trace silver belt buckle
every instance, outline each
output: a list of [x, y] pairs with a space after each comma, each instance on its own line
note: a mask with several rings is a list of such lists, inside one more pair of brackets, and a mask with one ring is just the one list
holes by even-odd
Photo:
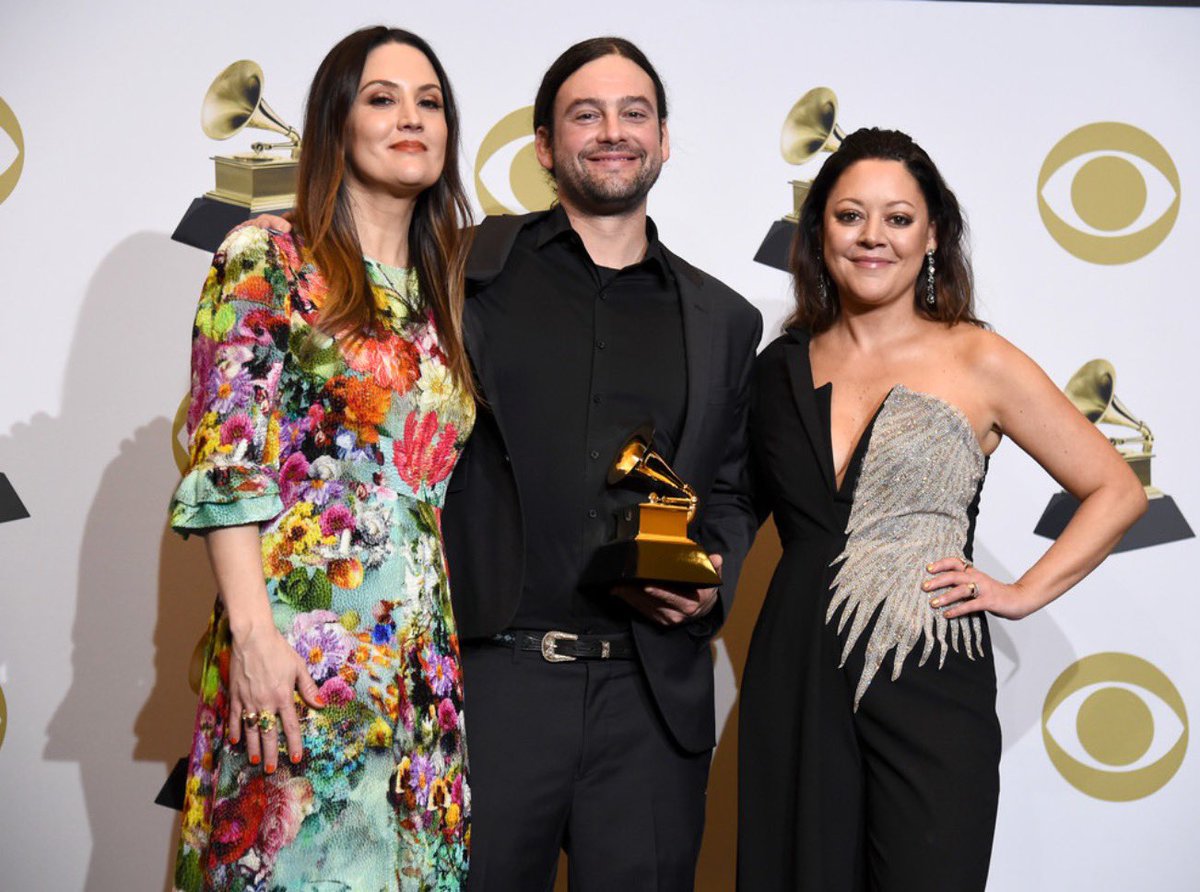
[[569, 640], [571, 641], [578, 640], [578, 635], [559, 631], [548, 631], [541, 640], [541, 653], [544, 659], [549, 662], [564, 662], [575, 661], [577, 657], [558, 653], [556, 647], [559, 641]]

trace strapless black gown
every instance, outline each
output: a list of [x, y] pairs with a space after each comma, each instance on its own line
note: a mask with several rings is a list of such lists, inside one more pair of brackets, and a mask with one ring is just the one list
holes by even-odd
[[759, 355], [751, 428], [759, 491], [779, 530], [783, 551], [753, 635], [740, 698], [738, 880], [741, 892], [867, 892], [971, 892], [985, 887], [997, 807], [1000, 734], [995, 709], [995, 672], [986, 620], [980, 616], [946, 620], [920, 588], [929, 561], [958, 555], [968, 559], [986, 462], [969, 422], [958, 409], [933, 396], [893, 387], [857, 446], [840, 488], [835, 481], [830, 442], [830, 386], [813, 388], [806, 333], [791, 329]]

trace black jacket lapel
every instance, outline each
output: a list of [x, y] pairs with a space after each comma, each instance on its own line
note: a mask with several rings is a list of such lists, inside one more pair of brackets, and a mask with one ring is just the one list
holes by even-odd
[[520, 232], [544, 216], [546, 211], [522, 215], [490, 215], [474, 228], [466, 272], [467, 305], [464, 310], [464, 344], [483, 395], [493, 413], [499, 412], [496, 391], [492, 384], [484, 336], [478, 325], [473, 324], [470, 298], [486, 287], [501, 274]]
[[677, 283], [683, 322], [687, 380], [687, 396], [684, 423], [673, 465], [686, 480], [689, 468], [695, 464], [711, 385], [711, 358], [709, 354], [712, 321], [709, 296], [704, 288], [704, 280], [699, 272], [663, 247], [663, 251]]
[[810, 334], [798, 328], [789, 328], [788, 333], [792, 339], [786, 346], [786, 365], [794, 401], [825, 481], [830, 493], [835, 492], [835, 479], [832, 464], [831, 446], [826, 426], [820, 417], [815, 398], [809, 355]]

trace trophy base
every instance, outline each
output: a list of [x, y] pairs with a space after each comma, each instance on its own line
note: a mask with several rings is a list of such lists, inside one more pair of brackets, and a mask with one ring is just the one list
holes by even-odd
[[634, 539], [609, 543], [596, 552], [588, 575], [593, 578], [616, 582], [657, 582], [702, 587], [712, 587], [720, 584], [721, 578], [712, 565], [704, 551], [691, 541], [674, 542], [651, 539]]
[[183, 757], [178, 760], [154, 800], [154, 804], [160, 805], [178, 811], [182, 811], [184, 807], [188, 764], [188, 757]]
[[[1172, 498], [1167, 495], [1155, 495], [1150, 498], [1147, 512], [1131, 527], [1113, 549], [1114, 553], [1149, 547], [1194, 537], [1194, 533]], [[1073, 516], [1079, 505], [1078, 501], [1068, 493], [1060, 492], [1053, 496], [1034, 530], [1034, 534], [1056, 540]]]
[[224, 193], [218, 189], [206, 193], [204, 197], [216, 201], [247, 209], [255, 215], [280, 209], [289, 209], [295, 206], [295, 194], [270, 195], [250, 198], [241, 195]]
[[172, 240], [212, 253], [216, 250], [232, 228], [266, 211], [279, 214], [291, 209], [291, 204], [257, 210], [215, 199], [208, 196], [202, 196], [193, 200], [171, 236]]
[[24, 505], [4, 472], [0, 474], [0, 523], [26, 518], [30, 516], [29, 512]]
[[215, 169], [215, 188], [205, 195], [209, 198], [247, 207], [256, 212], [294, 205], [298, 171], [298, 160], [266, 154], [233, 155], [213, 157]]
[[794, 220], [784, 218], [773, 222], [758, 251], [754, 257], [754, 261], [788, 273], [788, 259], [792, 241], [796, 232], [797, 225]]

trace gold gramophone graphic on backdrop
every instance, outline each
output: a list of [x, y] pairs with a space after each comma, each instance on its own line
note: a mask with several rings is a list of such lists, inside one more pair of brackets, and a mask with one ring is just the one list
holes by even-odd
[[[1171, 497], [1152, 484], [1151, 463], [1153, 456], [1154, 436], [1148, 425], [1131, 411], [1117, 396], [1115, 390], [1116, 371], [1112, 363], [1102, 358], [1086, 362], [1070, 379], [1064, 390], [1071, 403], [1093, 424], [1134, 429], [1137, 433], [1131, 436], [1108, 436], [1109, 441], [1130, 466], [1144, 487], [1149, 503], [1148, 511], [1124, 536], [1113, 551], [1125, 551], [1192, 537], [1194, 534]], [[1034, 530], [1035, 534], [1057, 539], [1078, 507], [1078, 501], [1067, 493], [1061, 492], [1054, 495]]]
[[[792, 107], [785, 118], [781, 131], [780, 146], [781, 155], [787, 163], [798, 166], [803, 165], [821, 153], [836, 151], [846, 135], [837, 124], [838, 100], [833, 90], [827, 87], [815, 87], [804, 94]], [[812, 179], [795, 179], [789, 181], [792, 191], [792, 211], [773, 223], [755, 256], [755, 261], [786, 271], [788, 254], [801, 207], [812, 183]]]
[[687, 536], [687, 528], [697, 511], [699, 500], [693, 488], [680, 477], [653, 447], [653, 429], [646, 427], [633, 434], [619, 452], [606, 478], [610, 485], [633, 483], [650, 489], [647, 500], [617, 512], [617, 539], [599, 549], [593, 565], [594, 575], [606, 581], [658, 581], [705, 587], [719, 585], [720, 577], [703, 548]]
[[[780, 147], [782, 157], [787, 163], [798, 166], [803, 164], [822, 152], [834, 153], [846, 136], [836, 123], [837, 109], [837, 98], [833, 90], [826, 87], [817, 87], [810, 90], [795, 103], [785, 119], [782, 129]], [[794, 223], [798, 221], [800, 208], [812, 184], [812, 180], [789, 180], [793, 193], [793, 210], [783, 218]]]
[[214, 251], [232, 228], [263, 212], [281, 213], [294, 205], [301, 138], [299, 132], [289, 125], [263, 99], [263, 71], [255, 61], [241, 60], [226, 67], [214, 80], [206, 92], [201, 106], [201, 128], [211, 139], [226, 140], [246, 129], [267, 131], [284, 135], [287, 141], [272, 143], [254, 141], [249, 152], [215, 156], [215, 187], [193, 200], [172, 235], [172, 239], [208, 251]]
[[[296, 176], [301, 139], [297, 131], [282, 120], [263, 98], [263, 72], [258, 64], [248, 59], [231, 63], [214, 79], [203, 100], [200, 125], [207, 136], [216, 140], [228, 139], [247, 128], [278, 133], [287, 137], [287, 141], [276, 143], [253, 142], [250, 152], [214, 156], [216, 186], [205, 195], [214, 199], [247, 208], [256, 213], [293, 207], [295, 200]], [[283, 155], [274, 152], [279, 149], [289, 150]]]

